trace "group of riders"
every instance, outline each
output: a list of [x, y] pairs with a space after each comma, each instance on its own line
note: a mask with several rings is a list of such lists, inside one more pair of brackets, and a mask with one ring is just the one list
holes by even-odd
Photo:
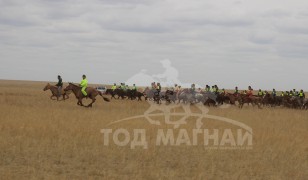
[[[261, 89], [258, 90], [256, 96], [251, 86], [250, 87], [249, 85], [247, 90], [239, 91], [238, 87], [235, 87], [235, 88], [232, 94], [235, 96], [239, 96], [250, 97], [254, 96], [261, 97], [266, 97], [264, 96], [269, 95], [274, 99], [279, 96], [282, 97], [295, 97], [299, 98], [300, 101], [303, 102], [305, 98], [305, 94], [303, 90], [297, 91], [295, 89], [288, 91], [282, 91], [278, 96], [278, 94], [274, 88], [271, 92], [266, 91], [262, 91]], [[199, 94], [202, 93], [211, 93], [217, 95], [224, 95], [229, 94], [231, 93], [227, 93], [225, 89], [221, 89], [216, 85], [211, 86], [207, 85], [206, 85], [204, 89], [200, 88], [196, 88], [195, 84], [191, 84], [191, 88], [182, 88], [180, 85], [176, 84], [172, 88], [168, 88], [168, 90], [174, 92], [174, 95], [175, 93], [177, 100], [179, 95], [184, 89], [193, 95]], [[132, 95], [133, 96], [138, 92], [139, 94], [137, 86], [134, 83], [131, 87], [125, 84], [126, 83], [120, 83], [118, 86], [115, 82], [111, 87], [111, 91], [121, 90], [121, 91], [125, 92], [129, 91]], [[150, 88], [154, 93], [154, 98], [160, 96], [162, 89], [162, 87], [160, 83], [152, 82], [151, 84], [151, 88]], [[82, 75], [82, 79], [79, 85], [81, 88], [81, 92], [86, 98], [87, 94], [86, 89], [88, 85], [88, 81], [86, 77], [86, 75]], [[58, 88], [59, 97], [61, 95], [62, 87], [63, 87], [63, 83], [62, 79], [60, 75], [58, 75], [58, 82], [56, 85]]]
[[[87, 89], [88, 84], [88, 80], [86, 79], [86, 75], [82, 75], [82, 79], [79, 85], [80, 85], [82, 94], [85, 96], [87, 96], [86, 87]], [[54, 86], [57, 86], [58, 90], [58, 95], [60, 98], [62, 90], [63, 86], [63, 81], [61, 76], [59, 74], [58, 76], [58, 81], [56, 85]]]

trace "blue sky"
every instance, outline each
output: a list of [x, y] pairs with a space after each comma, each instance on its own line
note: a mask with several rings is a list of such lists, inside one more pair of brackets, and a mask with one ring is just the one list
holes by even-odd
[[104, 83], [123, 82], [143, 69], [147, 69], [149, 74], [158, 74], [164, 71], [160, 63], [162, 59], [169, 59], [178, 71], [181, 82], [197, 83], [201, 85], [210, 84], [217, 84], [221, 87], [230, 88], [237, 86], [244, 88], [251, 84], [254, 88], [270, 89], [274, 88], [286, 90], [296, 88], [308, 89], [306, 81], [308, 62], [308, 1], [300, 0], [287, 0], [283, 2], [275, 0], [241, 1], [223, 0], [217, 1], [195, 0], [84, 0], [0, 0], [0, 79], [13, 79], [55, 81], [58, 74], [62, 75], [64, 81], [70, 81], [79, 82], [82, 74], [87, 74], [89, 81], [95, 83]]

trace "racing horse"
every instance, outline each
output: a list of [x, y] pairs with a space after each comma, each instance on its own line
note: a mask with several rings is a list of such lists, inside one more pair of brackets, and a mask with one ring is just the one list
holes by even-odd
[[263, 109], [261, 107], [261, 103], [262, 99], [263, 98], [251, 95], [250, 96], [245, 94], [241, 94], [241, 96], [240, 94], [238, 100], [239, 104], [239, 108], [242, 109], [244, 104], [247, 103], [249, 105], [250, 102], [253, 106], [256, 105], [257, 105], [259, 109]]
[[87, 96], [84, 96], [81, 91], [81, 87], [72, 83], [68, 83], [70, 84], [63, 90], [66, 91], [72, 90], [72, 91], [78, 100], [77, 105], [84, 106], [82, 102], [82, 99], [86, 97], [90, 98], [93, 101], [88, 105], [84, 107], [92, 107], [92, 105], [96, 100], [96, 96], [99, 95], [103, 97], [104, 101], [110, 102], [108, 101], [111, 101], [107, 98], [103, 96], [102, 92], [99, 91], [94, 88], [90, 87], [87, 87], [85, 91], [87, 92]]
[[[48, 82], [47, 84], [44, 88], [43, 90], [46, 91], [46, 90], [50, 90], [52, 94], [50, 97], [50, 99], [54, 100], [53, 97], [56, 97], [58, 102], [59, 98], [58, 92], [59, 94], [58, 89], [58, 87], [56, 86], [50, 85]], [[61, 92], [61, 96], [62, 94], [63, 100], [70, 98], [69, 97], [68, 95], [71, 93], [64, 91], [62, 88]]]

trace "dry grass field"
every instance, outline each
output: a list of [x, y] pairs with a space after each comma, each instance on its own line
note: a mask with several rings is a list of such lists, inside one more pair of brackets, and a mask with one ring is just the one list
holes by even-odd
[[[155, 134], [159, 128], [169, 128], [167, 124], [160, 126], [151, 125], [143, 118], [107, 126], [108, 123], [124, 118], [136, 115], [141, 115], [150, 106], [146, 101], [141, 102], [126, 100], [112, 100], [108, 103], [103, 101], [100, 96], [92, 108], [84, 108], [77, 106], [75, 97], [72, 93], [69, 100], [59, 102], [49, 99], [50, 91], [43, 92], [46, 82], [9, 81], [1, 80], [0, 85], [0, 179], [304, 179], [308, 179], [308, 111], [279, 108], [267, 108], [259, 109], [246, 106], [241, 110], [236, 107], [232, 107], [227, 109], [211, 108], [209, 114], [231, 118], [244, 123], [253, 129], [253, 148], [248, 150], [233, 149], [216, 149], [212, 150], [204, 148], [203, 143], [196, 146], [152, 146], [156, 140], [148, 138], [149, 146], [147, 150], [137, 146], [134, 150], [127, 146], [121, 147], [116, 145], [104, 146], [103, 135], [100, 130], [106, 128], [146, 129], [147, 135]], [[220, 128], [230, 126], [220, 122], [209, 122], [207, 125]], [[180, 127], [190, 130], [195, 126], [192, 118], [186, 125]]]

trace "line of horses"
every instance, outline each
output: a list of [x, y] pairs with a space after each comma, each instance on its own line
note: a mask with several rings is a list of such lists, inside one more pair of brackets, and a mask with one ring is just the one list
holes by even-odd
[[[76, 105], [84, 106], [82, 102], [82, 98], [89, 98], [93, 101], [88, 105], [84, 107], [92, 107], [92, 105], [96, 100], [96, 96], [99, 95], [103, 97], [103, 100], [109, 102], [110, 100], [103, 95], [110, 95], [112, 99], [125, 99], [141, 101], [143, 96], [144, 100], [153, 101], [159, 104], [163, 102], [170, 103], [201, 103], [208, 106], [217, 106], [225, 104], [236, 105], [240, 108], [243, 108], [244, 104], [250, 104], [259, 108], [266, 107], [264, 106], [272, 107], [281, 106], [289, 108], [300, 109], [308, 109], [308, 99], [302, 99], [296, 96], [274, 96], [268, 93], [262, 96], [258, 96], [254, 95], [248, 96], [244, 94], [234, 93], [224, 93], [202, 92], [195, 92], [188, 89], [184, 89], [177, 92], [171, 89], [166, 90], [159, 93], [154, 89], [146, 88], [142, 91], [130, 90], [131, 89], [124, 90], [119, 88], [114, 90], [108, 88], [105, 93], [103, 93], [94, 88], [90, 87], [87, 88], [86, 91], [88, 95], [85, 97], [81, 92], [81, 87], [70, 82], [69, 85], [63, 89], [62, 88], [61, 95], [63, 100], [68, 99], [70, 94], [73, 93], [78, 100]], [[48, 83], [43, 90], [50, 90], [52, 94], [49, 98], [59, 100], [58, 91], [58, 87], [53, 86]]]
[[271, 94], [267, 93], [265, 95], [261, 96], [254, 95], [248, 96], [244, 94], [234, 93], [224, 93], [202, 92], [193, 92], [189, 89], [184, 89], [178, 92], [171, 90], [162, 91], [158, 94], [155, 89], [146, 88], [143, 92], [128, 90], [117, 89], [113, 90], [111, 89], [107, 89], [106, 94], [111, 95], [111, 99], [128, 99], [141, 101], [141, 97], [144, 97], [145, 100], [150, 100], [154, 101], [159, 104], [163, 101], [170, 103], [192, 103], [190, 104], [198, 103], [202, 103], [208, 106], [218, 106], [224, 104], [238, 105], [239, 108], [243, 108], [244, 104], [250, 104], [259, 108], [265, 107], [266, 106], [271, 107], [282, 106], [290, 108], [301, 109], [308, 109], [308, 99], [302, 99], [296, 96], [275, 96]]

